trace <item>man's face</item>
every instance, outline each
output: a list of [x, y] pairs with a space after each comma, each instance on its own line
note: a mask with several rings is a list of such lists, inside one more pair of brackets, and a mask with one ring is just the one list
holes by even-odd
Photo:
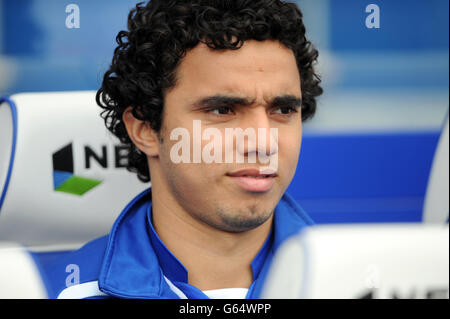
[[[292, 179], [297, 165], [301, 144], [302, 126], [300, 104], [301, 94], [299, 73], [293, 52], [276, 41], [247, 41], [240, 50], [212, 50], [202, 43], [188, 52], [177, 69], [177, 81], [175, 86], [166, 93], [162, 128], [160, 132], [161, 144], [156, 166], [150, 161], [150, 170], [159, 169], [162, 177], [159, 189], [164, 190], [193, 218], [223, 231], [238, 232], [252, 229], [269, 220], [275, 207]], [[190, 163], [175, 163], [173, 149], [182, 137], [171, 139], [171, 134], [181, 128], [189, 131], [188, 147]], [[233, 145], [226, 144], [227, 131], [238, 128], [250, 129], [257, 134], [257, 144], [252, 144], [249, 138], [245, 138], [243, 143], [232, 137]], [[203, 151], [208, 144], [208, 153], [221, 152], [221, 160], [208, 163], [201, 159], [199, 163], [194, 163], [194, 155], [199, 149]], [[201, 139], [205, 130], [216, 128], [216, 140], [211, 136]], [[232, 162], [226, 161], [225, 152], [234, 151]], [[244, 163], [237, 163], [236, 154], [244, 157]], [[268, 175], [260, 168], [272, 165], [272, 170], [267, 170]], [[252, 155], [256, 155], [256, 162], [249, 160]], [[265, 131], [265, 138], [259, 133]], [[199, 122], [201, 127], [199, 136]]]

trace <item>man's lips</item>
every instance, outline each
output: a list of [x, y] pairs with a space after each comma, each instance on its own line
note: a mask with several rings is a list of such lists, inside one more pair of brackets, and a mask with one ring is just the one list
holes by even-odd
[[227, 173], [227, 176], [234, 177], [248, 176], [251, 177], [276, 177], [277, 175], [278, 174], [274, 171], [269, 169], [261, 170], [263, 169], [249, 168], [245, 168], [247, 169], [243, 169], [232, 171], [234, 172]]
[[237, 170], [227, 174], [227, 176], [231, 177], [236, 184], [242, 188], [247, 191], [254, 192], [265, 192], [269, 191], [272, 187], [274, 183], [274, 179], [277, 175], [277, 173], [273, 171], [269, 170], [262, 171], [262, 173], [259, 169], [249, 168], [245, 169]]

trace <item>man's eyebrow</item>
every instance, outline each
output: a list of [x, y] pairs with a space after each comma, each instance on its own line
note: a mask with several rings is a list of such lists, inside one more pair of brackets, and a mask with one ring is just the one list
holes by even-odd
[[243, 105], [243, 106], [250, 105], [254, 102], [244, 98], [222, 95], [213, 95], [215, 96], [211, 96], [203, 98], [199, 100], [194, 103], [194, 106], [201, 108], [204, 108], [222, 106]]
[[302, 99], [296, 96], [292, 95], [282, 95], [284, 96], [279, 96], [274, 98], [271, 102], [270, 105], [273, 107], [277, 107], [289, 105], [289, 106], [300, 107], [302, 106]]
[[[255, 101], [246, 98], [230, 96], [222, 95], [215, 95], [213, 96], [205, 97], [195, 102], [193, 106], [200, 108], [208, 108], [222, 106], [236, 106], [234, 105], [246, 106], [251, 105]], [[294, 95], [283, 95], [273, 98], [269, 103], [269, 107], [277, 107], [285, 105], [288, 105], [296, 107], [302, 107], [302, 99]]]

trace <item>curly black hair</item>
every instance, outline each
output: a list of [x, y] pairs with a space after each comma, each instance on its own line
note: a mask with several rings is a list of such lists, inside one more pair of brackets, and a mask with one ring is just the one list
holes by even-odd
[[133, 106], [132, 114], [137, 118], [148, 122], [153, 130], [160, 132], [165, 92], [176, 84], [176, 70], [182, 59], [189, 50], [202, 43], [213, 49], [221, 50], [226, 49], [237, 50], [248, 40], [277, 40], [293, 51], [296, 58], [301, 80], [302, 100], [302, 121], [314, 116], [316, 108], [316, 97], [322, 93], [320, 78], [313, 70], [319, 53], [305, 37], [305, 27], [302, 20], [302, 13], [296, 4], [277, 0], [152, 0], [147, 3], [139, 3], [128, 14], [128, 31], [120, 31], [116, 38], [118, 45], [114, 52], [112, 63], [104, 76], [102, 86], [97, 92], [96, 97], [97, 104], [103, 108], [102, 116], [108, 129], [130, 148], [127, 169], [136, 173], [139, 179], [145, 183], [151, 180], [146, 156], [133, 144], [127, 133], [122, 117], [126, 108]]

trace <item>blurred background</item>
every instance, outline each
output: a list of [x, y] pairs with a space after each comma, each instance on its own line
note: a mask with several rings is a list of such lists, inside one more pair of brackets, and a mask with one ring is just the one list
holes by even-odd
[[[413, 222], [421, 220], [424, 199], [431, 165], [441, 129], [449, 108], [449, 0], [298, 0], [303, 13], [308, 37], [320, 51], [318, 68], [322, 76], [324, 95], [320, 98], [316, 117], [305, 124], [302, 151], [297, 172], [289, 191], [318, 223], [369, 222]], [[90, 90], [98, 90], [104, 73], [112, 59], [116, 34], [126, 27], [127, 14], [137, 1], [129, 0], [64, 1], [60, 0], [0, 0], [0, 96], [24, 92]], [[80, 26], [73, 28], [66, 27], [67, 7], [75, 3], [80, 11]], [[379, 20], [373, 15], [377, 13], [369, 4], [375, 4], [379, 10]]]

